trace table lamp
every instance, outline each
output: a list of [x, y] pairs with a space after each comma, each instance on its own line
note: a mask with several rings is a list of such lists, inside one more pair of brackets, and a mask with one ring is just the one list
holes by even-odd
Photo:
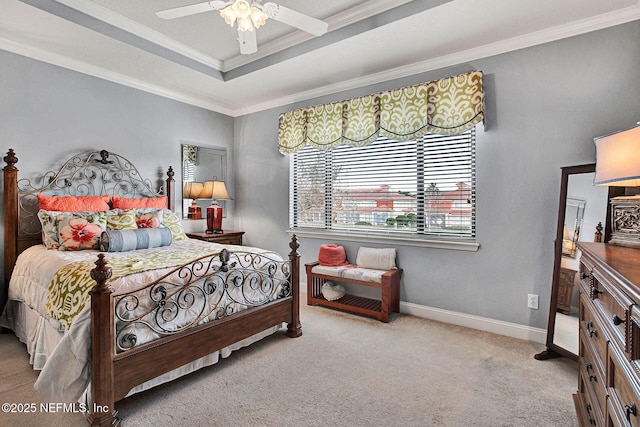
[[192, 203], [188, 208], [188, 213], [187, 217], [190, 219], [198, 219], [202, 218], [202, 212], [200, 206], [197, 206], [196, 199], [203, 198], [202, 195], [204, 186], [203, 183], [197, 182], [185, 182], [183, 190], [183, 199], [192, 199]]
[[207, 214], [207, 228], [206, 232], [213, 233], [222, 233], [222, 223], [223, 211], [222, 207], [218, 205], [217, 200], [231, 200], [225, 185], [224, 181], [206, 181], [205, 180], [201, 198], [211, 198], [212, 202], [210, 206], [208, 206], [206, 210]]
[[[596, 149], [596, 167], [594, 185], [633, 187], [640, 187], [640, 124], [632, 128], [595, 139]], [[640, 247], [640, 195], [633, 196], [619, 196], [611, 199], [611, 210], [612, 232], [609, 243], [616, 245], [635, 247]]]

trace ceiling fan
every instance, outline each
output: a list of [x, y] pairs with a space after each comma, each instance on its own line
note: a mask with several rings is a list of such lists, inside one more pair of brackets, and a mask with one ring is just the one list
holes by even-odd
[[155, 12], [157, 16], [164, 19], [173, 19], [219, 9], [221, 15], [230, 26], [237, 24], [241, 54], [251, 54], [257, 51], [256, 29], [263, 25], [269, 17], [273, 19], [316, 36], [320, 36], [327, 32], [328, 26], [326, 22], [320, 20], [285, 7], [272, 2], [262, 3], [262, 0], [215, 0]]

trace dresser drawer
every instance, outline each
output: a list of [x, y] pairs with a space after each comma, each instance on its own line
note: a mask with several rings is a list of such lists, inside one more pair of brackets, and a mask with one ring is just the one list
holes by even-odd
[[580, 371], [578, 377], [579, 377], [578, 392], [578, 397], [580, 400], [580, 407], [584, 412], [578, 417], [581, 419], [586, 419], [590, 426], [604, 426], [604, 415], [595, 401], [592, 388], [589, 383], [589, 382], [584, 376], [582, 371]]
[[585, 387], [590, 388], [590, 395], [593, 397], [592, 402], [592, 406], [597, 406], [598, 411], [603, 414], [605, 413], [607, 392], [606, 390], [604, 365], [598, 360], [593, 352], [593, 347], [590, 343], [586, 341], [588, 339], [583, 330], [580, 334], [580, 346], [579, 369], [585, 381]]
[[580, 260], [579, 275], [581, 282], [585, 284], [590, 288], [591, 284], [592, 273], [594, 269], [594, 265], [588, 257], [582, 256]]
[[628, 328], [630, 313], [630, 309], [634, 302], [621, 291], [612, 285], [608, 278], [604, 276], [596, 269], [592, 273], [592, 286], [591, 297], [597, 310], [601, 313], [604, 322], [603, 326], [607, 328], [611, 333], [612, 338], [616, 340], [618, 345], [627, 353], [629, 352]]
[[604, 364], [607, 359], [607, 348], [608, 338], [606, 333], [603, 329], [601, 321], [595, 310], [593, 303], [585, 294], [581, 293], [580, 300], [580, 336], [585, 346], [590, 346], [594, 355], [594, 360], [602, 367], [606, 366]]
[[623, 421], [623, 425], [630, 425], [634, 427], [640, 427], [640, 391], [638, 382], [638, 378], [632, 371], [631, 367], [622, 354], [614, 348], [609, 351], [607, 367], [608, 371], [607, 383], [610, 402], [609, 408], [612, 412], [607, 418], [613, 422]]

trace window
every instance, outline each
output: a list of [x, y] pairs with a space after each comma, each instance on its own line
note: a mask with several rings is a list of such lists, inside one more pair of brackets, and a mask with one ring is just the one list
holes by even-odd
[[361, 147], [343, 145], [331, 150], [324, 151], [308, 146], [290, 156], [290, 228], [297, 229], [344, 231], [397, 236], [422, 236], [470, 239], [475, 237], [475, 127], [463, 134], [450, 136], [427, 134], [417, 140], [397, 141], [381, 137], [374, 143]]

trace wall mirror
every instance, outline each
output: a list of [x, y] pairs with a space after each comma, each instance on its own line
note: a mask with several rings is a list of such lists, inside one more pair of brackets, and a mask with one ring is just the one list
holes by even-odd
[[594, 241], [597, 225], [601, 222], [603, 229], [602, 242], [607, 241], [609, 232], [608, 203], [613, 187], [593, 186], [595, 163], [585, 165], [562, 167], [562, 172], [556, 237], [554, 245], [555, 253], [546, 344], [547, 349], [535, 355], [535, 359], [542, 360], [562, 356], [577, 360], [579, 341], [578, 337], [579, 331], [578, 309], [579, 303], [579, 272], [580, 252], [575, 245], [580, 241]]
[[[190, 183], [202, 183], [213, 180], [226, 182], [227, 178], [227, 153], [226, 148], [200, 146], [186, 142], [182, 144], [182, 175], [183, 205], [182, 214], [183, 218], [188, 218], [189, 206], [193, 203], [200, 207], [202, 212], [206, 211], [206, 207], [211, 203], [211, 199], [200, 198], [197, 191], [193, 193], [193, 198], [190, 197]], [[223, 213], [226, 212], [223, 199], [217, 202], [223, 207]]]

